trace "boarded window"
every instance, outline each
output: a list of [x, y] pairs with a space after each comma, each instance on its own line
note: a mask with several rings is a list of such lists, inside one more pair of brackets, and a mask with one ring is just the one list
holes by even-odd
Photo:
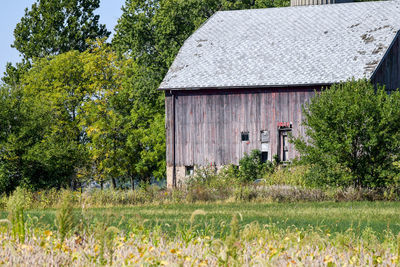
[[261, 132], [261, 142], [264, 143], [269, 143], [270, 141], [270, 132], [266, 130], [262, 131]]
[[249, 141], [249, 132], [242, 132], [241, 135], [241, 141]]

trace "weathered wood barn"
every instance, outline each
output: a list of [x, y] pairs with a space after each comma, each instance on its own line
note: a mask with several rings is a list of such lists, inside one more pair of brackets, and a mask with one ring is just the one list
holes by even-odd
[[238, 163], [241, 157], [255, 149], [261, 150], [263, 160], [271, 160], [275, 154], [283, 161], [290, 161], [297, 153], [287, 139], [288, 132], [298, 135], [305, 134], [302, 125], [302, 105], [314, 96], [314, 92], [345, 80], [366, 78], [376, 83], [385, 84], [390, 91], [400, 87], [400, 58], [399, 53], [400, 1], [392, 1], [332, 4], [336, 1], [292, 0], [292, 7], [217, 12], [185, 42], [164, 80], [160, 86], [160, 90], [165, 90], [166, 103], [167, 155], [167, 179], [169, 187], [178, 184], [191, 174], [195, 166], [213, 165], [217, 167]]

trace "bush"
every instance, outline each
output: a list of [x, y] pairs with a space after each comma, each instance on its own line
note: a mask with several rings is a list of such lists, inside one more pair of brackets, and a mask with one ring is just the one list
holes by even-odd
[[304, 122], [307, 138], [298, 138], [294, 140], [296, 148], [301, 153], [301, 160], [310, 165], [310, 172], [306, 174], [306, 179], [309, 184], [320, 186], [368, 187], [372, 188], [383, 187], [391, 185], [397, 180], [396, 176], [397, 172], [394, 163], [398, 160], [400, 153], [400, 95], [398, 91], [388, 94], [383, 87], [374, 88], [372, 84], [365, 80], [360, 80], [334, 85], [318, 94], [306, 105], [303, 111], [305, 118]]
[[235, 171], [232, 166], [225, 167], [219, 173], [215, 168], [211, 166], [207, 166], [203, 167], [198, 167], [193, 177], [190, 178], [187, 183], [187, 193], [186, 200], [190, 202], [199, 201], [211, 201], [227, 199], [231, 194], [234, 188], [238, 184], [238, 180], [235, 175]]
[[307, 185], [305, 178], [309, 171], [309, 167], [304, 165], [290, 165], [287, 167], [277, 168], [274, 172], [268, 173], [264, 176], [263, 185], [284, 185], [299, 186], [303, 187]]
[[251, 155], [245, 154], [244, 156], [239, 162], [239, 167], [238, 176], [241, 181], [245, 182], [254, 181], [263, 177], [265, 173], [271, 172], [273, 170], [272, 165], [270, 162], [264, 163], [261, 161], [261, 152], [258, 150], [254, 150], [249, 154]]

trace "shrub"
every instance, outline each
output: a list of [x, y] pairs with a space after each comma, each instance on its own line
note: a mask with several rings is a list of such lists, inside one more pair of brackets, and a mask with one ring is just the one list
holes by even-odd
[[360, 80], [334, 85], [315, 96], [303, 109], [307, 138], [300, 137], [294, 140], [296, 148], [300, 153], [302, 161], [310, 165], [310, 171], [306, 176], [308, 183], [320, 186], [338, 186], [370, 187], [374, 188], [391, 185], [395, 182], [396, 172], [393, 163], [399, 158], [400, 148], [400, 95], [398, 91], [387, 94], [384, 87], [375, 88], [372, 84], [365, 80]]
[[186, 200], [190, 202], [199, 201], [208, 201], [223, 200], [228, 198], [236, 185], [238, 184], [238, 179], [232, 173], [231, 167], [228, 166], [217, 172], [216, 168], [209, 166], [203, 167], [198, 167], [194, 175], [188, 180], [187, 185], [187, 195]]
[[264, 174], [272, 171], [272, 163], [268, 162], [264, 164], [261, 160], [261, 152], [258, 150], [254, 150], [249, 154], [251, 155], [245, 154], [244, 156], [239, 162], [239, 168], [238, 177], [239, 177], [241, 181], [245, 182], [254, 181], [263, 177]]
[[277, 168], [274, 172], [265, 174], [263, 184], [268, 185], [282, 185], [301, 186], [303, 187], [307, 185], [305, 178], [309, 170], [309, 167], [305, 165], [290, 165], [287, 167]]

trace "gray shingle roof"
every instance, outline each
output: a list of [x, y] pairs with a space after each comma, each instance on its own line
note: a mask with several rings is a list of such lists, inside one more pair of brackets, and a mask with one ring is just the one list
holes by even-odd
[[263, 9], [218, 12], [213, 16], [185, 42], [159, 89], [189, 89], [231, 87], [276, 86], [318, 84], [330, 84], [354, 78], [370, 78], [400, 29], [400, 1], [387, 1], [383, 2], [373, 2]]

